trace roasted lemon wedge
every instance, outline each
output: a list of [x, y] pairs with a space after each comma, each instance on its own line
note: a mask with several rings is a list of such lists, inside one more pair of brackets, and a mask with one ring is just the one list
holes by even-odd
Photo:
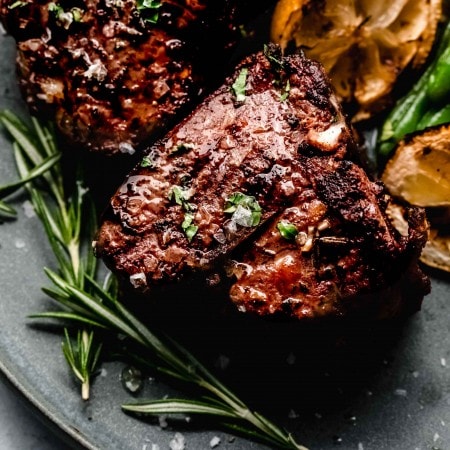
[[303, 49], [308, 57], [319, 60], [324, 66], [330, 76], [337, 93], [345, 103], [356, 103], [355, 120], [366, 118], [383, 107], [398, 76], [409, 63], [415, 66], [422, 64], [431, 49], [441, 11], [441, 0], [430, 0], [426, 2], [419, 0], [324, 0], [319, 2], [312, 0], [279, 0], [274, 11], [271, 29], [271, 39], [284, 49], [291, 44]]
[[400, 142], [393, 157], [388, 162], [382, 175], [382, 179], [391, 194], [412, 204], [425, 207], [450, 207], [450, 124], [431, 128], [427, 130], [410, 136]]
[[[450, 129], [450, 124], [436, 126], [409, 136], [399, 143], [394, 155], [388, 162], [382, 175], [382, 179], [391, 194], [397, 198], [412, 204], [427, 208], [427, 215], [431, 224], [428, 242], [421, 255], [421, 261], [429, 266], [450, 272]], [[400, 207], [391, 207], [391, 216], [398, 230], [402, 232]]]

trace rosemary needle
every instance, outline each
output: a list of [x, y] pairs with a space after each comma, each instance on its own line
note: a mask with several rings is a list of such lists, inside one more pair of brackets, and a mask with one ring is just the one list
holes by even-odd
[[[184, 413], [205, 415], [216, 419], [218, 424], [234, 432], [265, 443], [274, 448], [305, 450], [289, 433], [250, 408], [218, 379], [186, 349], [168, 337], [159, 337], [140, 321], [118, 300], [116, 284], [109, 274], [102, 283], [98, 279], [95, 259], [88, 249], [92, 233], [95, 229], [95, 209], [79, 178], [69, 198], [64, 191], [60, 168], [56, 164], [26, 185], [37, 213], [42, 222], [58, 264], [58, 270], [44, 269], [52, 285], [42, 290], [60, 305], [61, 310], [37, 314], [31, 317], [60, 319], [81, 326], [77, 333], [76, 342], [72, 341], [66, 329], [63, 351], [74, 374], [81, 382], [83, 399], [88, 397], [89, 381], [96, 367], [100, 352], [100, 344], [96, 343], [93, 329], [101, 329], [103, 334], [112, 333], [113, 337], [124, 336], [138, 345], [141, 351], [137, 357], [168, 378], [183, 381], [202, 390], [204, 394], [200, 399], [169, 399], [122, 405], [125, 411], [140, 414], [177, 414]], [[56, 143], [50, 129], [33, 120], [34, 132], [11, 113], [4, 112], [0, 114], [0, 120], [13, 137], [15, 154], [18, 171], [22, 181], [28, 178], [46, 159], [59, 154]]]

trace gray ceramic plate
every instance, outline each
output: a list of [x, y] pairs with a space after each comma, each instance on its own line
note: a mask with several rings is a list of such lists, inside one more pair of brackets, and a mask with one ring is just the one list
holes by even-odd
[[[343, 448], [359, 450], [450, 449], [450, 289], [449, 278], [435, 273], [432, 280], [433, 292], [425, 300], [423, 310], [404, 324], [373, 327], [364, 325], [353, 327], [345, 332], [337, 330], [300, 330], [281, 324], [252, 323], [232, 318], [228, 324], [219, 314], [213, 320], [199, 321], [192, 327], [189, 320], [177, 330], [178, 338], [202, 354], [209, 365], [229, 357], [229, 367], [218, 369], [219, 375], [255, 407], [292, 431], [301, 443], [313, 449]], [[50, 304], [40, 290], [46, 282], [42, 269], [53, 262], [38, 219], [30, 216], [24, 198], [18, 196], [13, 200], [20, 212], [17, 220], [0, 225], [0, 368], [12, 384], [74, 445], [91, 449], [150, 450], [155, 443], [165, 450], [176, 432], [183, 433], [188, 449], [209, 449], [213, 436], [221, 437], [220, 449], [240, 450], [266, 447], [238, 438], [234, 438], [204, 422], [176, 423], [164, 428], [157, 423], [138, 420], [121, 413], [120, 404], [132, 400], [119, 381], [122, 364], [107, 363], [94, 383], [92, 399], [86, 404], [80, 400], [76, 383], [71, 379], [60, 350], [60, 334], [34, 325], [25, 317], [34, 312], [45, 310]], [[14, 75], [14, 46], [11, 38], [1, 35], [0, 43], [0, 107], [23, 113]], [[0, 182], [12, 180], [15, 174], [9, 143], [0, 135]], [[138, 398], [158, 398], [173, 393], [172, 388], [156, 380], [146, 379], [146, 386]], [[191, 338], [197, 332], [197, 340]]]

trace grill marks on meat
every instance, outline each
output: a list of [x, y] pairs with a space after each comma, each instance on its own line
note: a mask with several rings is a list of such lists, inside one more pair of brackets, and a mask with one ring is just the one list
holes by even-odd
[[[223, 86], [210, 96], [189, 116], [150, 149], [146, 165], [152, 160], [152, 167], [137, 167], [114, 196], [97, 238], [96, 251], [111, 269], [143, 292], [160, 283], [178, 280], [191, 273], [214, 270], [223, 264], [234, 281], [229, 294], [240, 310], [265, 315], [285, 315], [301, 319], [341, 314], [369, 306], [379, 315], [417, 309], [428, 288], [427, 282], [417, 269], [417, 259], [426, 238], [425, 218], [420, 210], [413, 210], [410, 217], [410, 235], [404, 238], [392, 227], [385, 213], [387, 198], [381, 185], [370, 181], [364, 172], [351, 158], [354, 146], [352, 137], [320, 66], [300, 55], [287, 56], [278, 64], [279, 54], [271, 58], [258, 54], [245, 60]], [[245, 226], [225, 210], [228, 198], [238, 192], [254, 197], [261, 208], [261, 222], [256, 226]], [[231, 87], [244, 67], [248, 70], [245, 101], [238, 103]], [[404, 285], [402, 279], [415, 280], [416, 291], [409, 304], [402, 296]], [[280, 222], [295, 226], [297, 233], [293, 240], [283, 238], [277, 226]], [[183, 228], [188, 213], [197, 229], [190, 241]], [[289, 79], [290, 91], [286, 101], [280, 98]], [[389, 292], [391, 299], [381, 302], [379, 292]], [[173, 191], [175, 186], [182, 198], [177, 204]]]
[[136, 0], [68, 0], [61, 2], [51, 2], [47, 0], [26, 0], [13, 8], [14, 0], [0, 0], [0, 17], [18, 44], [18, 67], [21, 89], [32, 111], [56, 120], [58, 127], [74, 147], [80, 146], [108, 154], [131, 153], [144, 142], [165, 130], [186, 107], [198, 101], [200, 93], [206, 85], [205, 75], [214, 77], [215, 69], [219, 72], [226, 47], [235, 39], [235, 13], [231, 0], [210, 1], [204, 0], [162, 0], [157, 24], [146, 23], [136, 8]]

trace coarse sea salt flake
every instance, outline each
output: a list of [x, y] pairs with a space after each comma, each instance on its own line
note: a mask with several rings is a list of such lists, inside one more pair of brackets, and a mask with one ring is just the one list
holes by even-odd
[[127, 153], [131, 155], [135, 153], [136, 150], [135, 149], [131, 144], [126, 142], [123, 142], [119, 144], [119, 151], [122, 153]]
[[403, 389], [399, 389], [401, 388], [394, 390], [394, 394], [397, 396], [406, 397], [407, 395], [407, 390]]
[[441, 364], [442, 367], [446, 367], [447, 363], [446, 364], [446, 360], [445, 358], [441, 358], [440, 360]]
[[147, 282], [145, 273], [141, 272], [139, 273], [133, 274], [129, 277], [131, 285], [135, 288], [144, 287], [147, 285]]
[[169, 442], [169, 446], [171, 450], [184, 450], [186, 444], [184, 436], [181, 433], [177, 432], [172, 440]]
[[23, 202], [22, 207], [24, 211], [25, 216], [28, 218], [32, 218], [36, 216], [36, 213], [34, 207], [30, 201], [29, 200], [25, 200], [27, 201]]
[[220, 437], [216, 436], [214, 436], [211, 440], [209, 445], [210, 445], [211, 448], [215, 448], [219, 445], [221, 441]]
[[167, 428], [168, 425], [167, 418], [165, 415], [160, 415], [158, 418], [159, 425], [161, 429]]
[[437, 442], [440, 438], [440, 435], [437, 433], [435, 433], [433, 437], [433, 442]]
[[358, 444], [358, 450], [364, 450], [363, 444], [361, 442], [359, 443]]
[[21, 249], [25, 248], [25, 241], [24, 241], [21, 239], [17, 239], [15, 242], [15, 246], [17, 249]]

